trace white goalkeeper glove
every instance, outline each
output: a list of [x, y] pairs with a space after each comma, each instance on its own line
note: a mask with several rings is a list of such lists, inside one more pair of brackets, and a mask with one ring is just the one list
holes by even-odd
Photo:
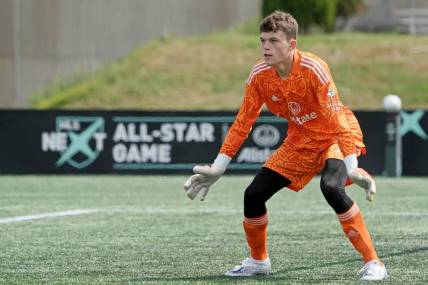
[[213, 184], [221, 177], [226, 170], [229, 163], [230, 163], [231, 159], [230, 157], [224, 154], [220, 153], [215, 160], [211, 166], [205, 165], [206, 166], [196, 165], [193, 169], [194, 174], [185, 182], [184, 187], [186, 193], [189, 198], [193, 200], [200, 192], [200, 200], [203, 201], [207, 195], [210, 187]]
[[358, 167], [358, 162], [356, 154], [352, 154], [345, 157], [343, 161], [344, 161], [346, 168], [348, 177], [357, 185], [365, 190], [366, 194], [366, 199], [371, 202], [373, 200], [376, 193], [376, 186], [375, 182], [371, 176], [364, 170]]

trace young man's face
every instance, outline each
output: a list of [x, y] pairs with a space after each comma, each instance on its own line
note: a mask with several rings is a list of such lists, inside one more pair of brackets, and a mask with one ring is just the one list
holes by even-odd
[[260, 35], [261, 46], [264, 59], [267, 65], [272, 66], [277, 65], [283, 63], [287, 63], [288, 61], [293, 59], [293, 55], [296, 44], [296, 40], [292, 39], [288, 40], [286, 35], [281, 30], [276, 32], [262, 32]]

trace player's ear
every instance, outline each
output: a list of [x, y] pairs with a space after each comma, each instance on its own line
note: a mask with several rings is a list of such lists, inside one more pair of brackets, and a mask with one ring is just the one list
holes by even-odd
[[290, 48], [295, 49], [297, 47], [297, 43], [296, 39], [291, 39], [290, 42]]

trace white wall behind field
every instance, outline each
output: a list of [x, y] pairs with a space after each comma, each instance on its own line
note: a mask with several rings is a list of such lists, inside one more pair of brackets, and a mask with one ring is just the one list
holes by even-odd
[[[363, 0], [365, 8], [360, 13], [351, 17], [346, 25], [345, 30], [352, 31], [356, 30], [373, 32], [374, 31], [390, 31], [392, 30], [399, 31], [403, 28], [401, 23], [402, 17], [400, 12], [404, 10], [415, 10], [422, 11], [428, 9], [428, 0]], [[425, 19], [428, 17], [428, 14], [424, 15]]]
[[213, 30], [230, 26], [259, 15], [260, 11], [260, 0], [111, 0], [0, 0], [0, 107], [8, 107], [23, 108], [28, 107], [28, 98], [37, 90], [57, 77], [62, 77], [81, 69], [90, 70], [96, 68], [100, 63], [124, 56], [136, 47], [165, 34], [182, 35], [191, 35], [209, 32]]

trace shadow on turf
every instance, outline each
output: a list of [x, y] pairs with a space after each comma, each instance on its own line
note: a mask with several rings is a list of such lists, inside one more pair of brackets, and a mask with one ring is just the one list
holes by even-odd
[[[236, 281], [240, 279], [263, 280], [267, 279], [272, 280], [284, 280], [284, 275], [278, 276], [281, 274], [292, 272], [308, 270], [313, 268], [313, 266], [301, 266], [303, 267], [289, 268], [282, 270], [276, 271], [271, 275], [267, 276], [259, 275], [261, 276], [245, 277], [229, 277], [222, 275], [201, 276], [189, 277], [164, 277], [166, 278], [158, 277], [146, 277], [136, 278], [125, 280], [130, 283], [135, 282], [148, 282], [150, 281], [155, 282], [159, 282], [196, 281], [214, 281], [220, 284], [231, 283], [236, 284]], [[332, 262], [318, 265], [317, 267], [327, 267], [340, 264], [351, 263], [361, 260], [359, 259], [351, 259], [344, 261], [336, 262]], [[316, 281], [322, 281], [318, 277]]]
[[[162, 282], [175, 281], [214, 281], [223, 283], [236, 283], [237, 278], [224, 276], [225, 275], [212, 275], [210, 276], [182, 277], [146, 277], [127, 279], [126, 281], [130, 283], [135, 282], [146, 282], [151, 281], [155, 282], [158, 281]], [[288, 268], [281, 270], [275, 271], [273, 275], [267, 276], [243, 277], [242, 278], [247, 279], [264, 280], [262, 279], [277, 280], [284, 280], [284, 276], [274, 276], [278, 274], [278, 275], [291, 272], [302, 271], [313, 269], [313, 266], [300, 266], [302, 267]], [[428, 251], [428, 247], [423, 247], [410, 250], [406, 250], [384, 255], [380, 258], [385, 259], [397, 256], [402, 256], [424, 251]], [[323, 264], [318, 264], [317, 267], [318, 268], [328, 267], [341, 264], [354, 263], [362, 260], [359, 257], [354, 259], [350, 259], [343, 261], [332, 262], [328, 262]], [[317, 281], [324, 281], [321, 279], [317, 278]]]

